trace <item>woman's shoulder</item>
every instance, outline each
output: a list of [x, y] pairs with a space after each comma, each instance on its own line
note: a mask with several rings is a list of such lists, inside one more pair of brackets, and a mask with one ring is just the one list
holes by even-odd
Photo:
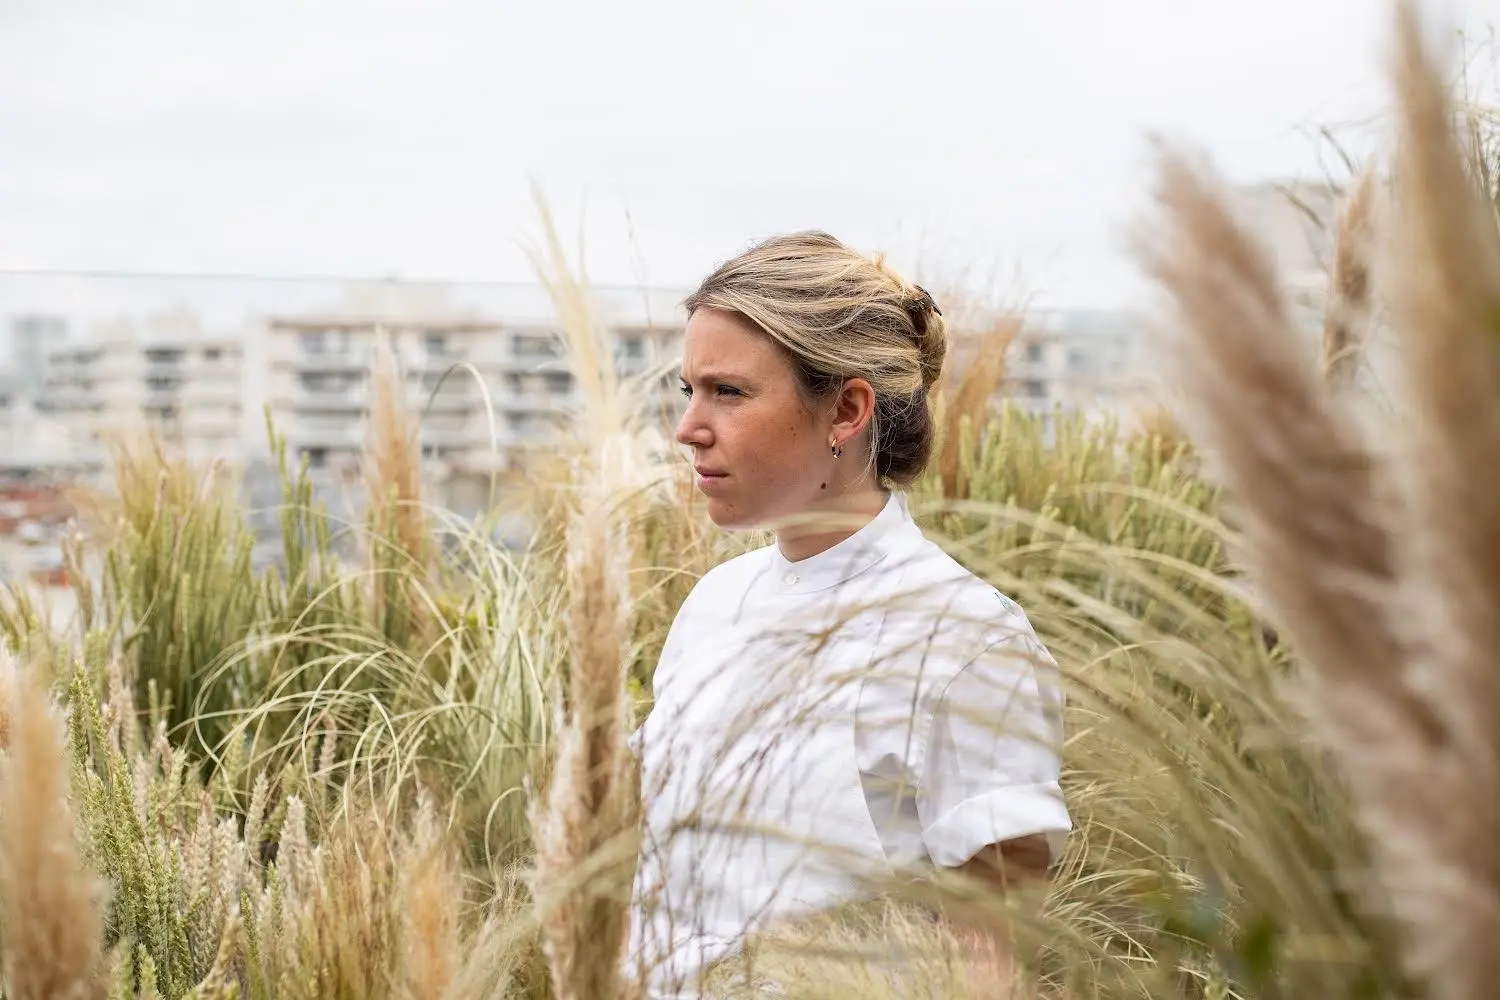
[[698, 578], [679, 607], [678, 617], [690, 614], [698, 607], [714, 605], [726, 596], [742, 593], [748, 589], [769, 564], [771, 546], [767, 545], [739, 554], [713, 566]]
[[924, 537], [916, 547], [901, 576], [901, 587], [913, 600], [900, 602], [927, 625], [947, 631], [956, 638], [961, 635], [974, 645], [987, 646], [1018, 636], [1034, 636], [1029, 619], [1018, 602], [956, 560], [936, 542]]

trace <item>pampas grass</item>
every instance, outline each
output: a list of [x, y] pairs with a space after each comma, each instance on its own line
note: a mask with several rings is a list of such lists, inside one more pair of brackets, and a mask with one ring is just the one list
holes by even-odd
[[[1170, 293], [1175, 321], [1170, 342], [1201, 439], [1244, 514], [1247, 559], [1265, 599], [1305, 660], [1305, 710], [1317, 731], [1343, 762], [1390, 906], [1402, 921], [1409, 970], [1437, 998], [1489, 997], [1500, 972], [1492, 937], [1500, 927], [1500, 874], [1489, 853], [1500, 836], [1500, 690], [1491, 660], [1500, 640], [1500, 525], [1494, 506], [1500, 438], [1500, 368], [1494, 319], [1500, 296], [1500, 243], [1487, 197], [1467, 175], [1443, 76], [1411, 2], [1397, 4], [1394, 79], [1399, 111], [1394, 194], [1396, 220], [1386, 268], [1411, 408], [1403, 438], [1390, 456], [1378, 453], [1359, 436], [1345, 404], [1321, 389], [1310, 360], [1299, 354], [1269, 261], [1228, 212], [1218, 183], [1207, 170], [1173, 151], [1163, 154], [1158, 173], [1164, 232], [1144, 250], [1148, 267]], [[1388, 905], [1370, 893], [1367, 906]]]
[[441, 1000], [448, 995], [464, 962], [461, 918], [464, 887], [451, 847], [430, 810], [422, 810], [401, 876], [400, 895], [404, 923], [405, 953], [403, 957], [407, 994], [413, 1000]]
[[1341, 211], [1335, 236], [1332, 268], [1330, 272], [1322, 335], [1322, 360], [1325, 377], [1334, 385], [1346, 386], [1354, 380], [1370, 330], [1373, 306], [1371, 282], [1372, 257], [1376, 248], [1375, 219], [1378, 179], [1373, 169], [1367, 169], [1360, 176]]
[[11, 741], [11, 735], [16, 708], [17, 685], [19, 680], [12, 655], [0, 646], [0, 753], [7, 751]]
[[642, 418], [622, 392], [582, 283], [567, 265], [549, 215], [543, 214], [548, 253], [538, 261], [585, 389], [585, 407], [578, 426], [585, 435], [575, 448], [563, 537], [565, 577], [568, 583], [567, 622], [571, 649], [556, 758], [533, 816], [538, 918], [558, 1000], [589, 1000], [620, 996], [624, 944], [628, 921], [631, 832], [636, 813], [626, 745], [628, 640], [632, 546], [625, 519], [632, 491], [648, 486], [655, 456], [639, 436]]
[[962, 460], [968, 449], [966, 436], [981, 432], [994, 406], [994, 397], [1006, 379], [1008, 353], [1024, 328], [1024, 320], [1019, 314], [1007, 313], [989, 320], [979, 333], [972, 336], [972, 357], [964, 357], [962, 367], [953, 363], [959, 358], [950, 359], [935, 393], [935, 417], [940, 426], [939, 439], [935, 463], [944, 496], [950, 499], [966, 499], [970, 489], [969, 476]]
[[424, 605], [420, 588], [430, 561], [432, 541], [424, 510], [419, 425], [409, 411], [402, 371], [388, 336], [382, 331], [376, 340], [370, 372], [370, 403], [362, 465], [369, 507], [368, 537], [372, 624], [387, 635], [421, 634], [431, 617], [431, 609]]
[[0, 932], [3, 936], [4, 995], [13, 1000], [101, 1000], [105, 995], [103, 958], [104, 928], [103, 910], [104, 886], [84, 862], [76, 841], [75, 820], [69, 804], [69, 770], [62, 720], [42, 687], [25, 671], [16, 671], [8, 654], [1, 654], [5, 662], [0, 683], [0, 701], [12, 706], [9, 741], [0, 763]]

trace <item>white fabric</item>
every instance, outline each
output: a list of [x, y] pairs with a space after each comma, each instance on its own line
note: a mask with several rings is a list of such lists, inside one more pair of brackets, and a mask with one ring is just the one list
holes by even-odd
[[709, 572], [692, 591], [673, 623], [655, 674], [653, 712], [631, 741], [642, 762], [645, 815], [629, 961], [650, 970], [649, 997], [694, 997], [698, 973], [738, 950], [746, 936], [773, 923], [861, 898], [863, 876], [930, 864], [957, 867], [987, 845], [1039, 832], [1047, 836], [1055, 854], [1071, 824], [1058, 785], [1062, 722], [1054, 663], [1040, 645], [1022, 611], [923, 537], [898, 493], [872, 522], [842, 543], [810, 559], [789, 563], [773, 545], [732, 560]]

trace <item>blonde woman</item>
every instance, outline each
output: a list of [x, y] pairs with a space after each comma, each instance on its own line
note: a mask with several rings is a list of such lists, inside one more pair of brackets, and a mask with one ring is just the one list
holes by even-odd
[[675, 618], [654, 676], [654, 710], [633, 738], [643, 777], [643, 841], [637, 877], [630, 955], [652, 999], [700, 996], [708, 973], [740, 955], [753, 935], [857, 902], [891, 877], [952, 868], [1008, 886], [1044, 879], [1071, 824], [1059, 790], [1060, 703], [1051, 661], [1020, 608], [946, 555], [913, 523], [903, 491], [921, 475], [932, 451], [933, 421], [928, 395], [948, 355], [945, 322], [930, 294], [822, 232], [772, 238], [717, 268], [690, 297], [680, 377], [687, 404], [676, 435], [689, 450], [710, 518], [723, 529], [773, 529], [774, 543], [718, 565], [697, 584]]

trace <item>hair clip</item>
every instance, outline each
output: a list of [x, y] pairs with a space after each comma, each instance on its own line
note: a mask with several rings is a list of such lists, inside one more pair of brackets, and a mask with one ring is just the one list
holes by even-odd
[[921, 296], [920, 302], [924, 307], [929, 308], [939, 316], [943, 315], [941, 310], [930, 293], [920, 285], [914, 286]]

